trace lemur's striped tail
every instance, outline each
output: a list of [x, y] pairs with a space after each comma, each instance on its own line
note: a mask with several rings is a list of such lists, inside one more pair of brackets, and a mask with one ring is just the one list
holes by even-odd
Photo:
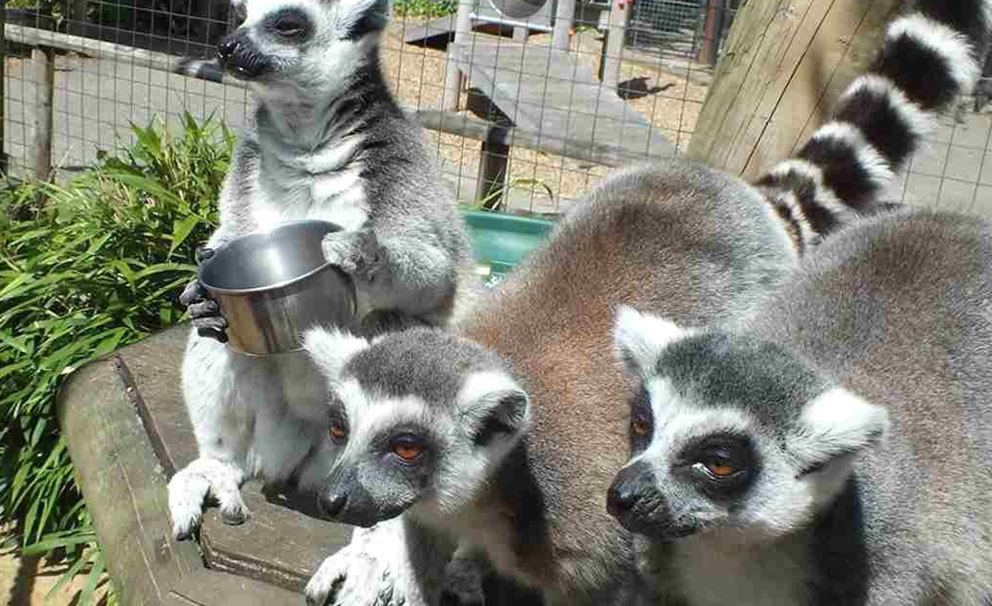
[[780, 163], [758, 181], [796, 236], [800, 249], [810, 245], [858, 214], [870, 211], [879, 194], [933, 126], [937, 113], [949, 108], [958, 95], [970, 92], [980, 75], [992, 25], [992, 0], [918, 0], [913, 11], [894, 20], [887, 28], [883, 48], [867, 73], [853, 81], [840, 99], [833, 119], [818, 129], [795, 157]]
[[215, 82], [222, 82], [223, 72], [217, 59], [207, 60], [186, 57], [177, 62], [172, 72], [176, 73]]

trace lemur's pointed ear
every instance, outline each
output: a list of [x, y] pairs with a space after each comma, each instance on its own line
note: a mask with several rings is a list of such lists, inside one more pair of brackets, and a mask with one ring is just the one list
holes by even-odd
[[474, 443], [481, 446], [487, 445], [495, 439], [520, 435], [526, 429], [529, 418], [529, 399], [527, 394], [511, 376], [504, 372], [486, 372], [474, 372], [465, 379], [459, 392], [457, 398], [463, 424], [473, 435]]
[[824, 392], [806, 404], [802, 411], [797, 432], [788, 442], [788, 448], [797, 460], [800, 475], [817, 474], [835, 476], [838, 481], [846, 479], [853, 467], [854, 461], [866, 451], [878, 445], [885, 439], [890, 423], [888, 413], [884, 407], [870, 403], [857, 395], [838, 386]]
[[304, 335], [303, 342], [304, 349], [309, 356], [329, 381], [335, 382], [339, 380], [345, 365], [357, 353], [369, 347], [369, 343], [364, 339], [353, 335], [336, 328], [329, 328], [318, 327], [307, 330]]
[[659, 316], [641, 313], [629, 306], [621, 306], [617, 314], [614, 327], [614, 338], [615, 354], [624, 364], [628, 371], [644, 379], [652, 375], [659, 355], [669, 345], [688, 336], [690, 332]]

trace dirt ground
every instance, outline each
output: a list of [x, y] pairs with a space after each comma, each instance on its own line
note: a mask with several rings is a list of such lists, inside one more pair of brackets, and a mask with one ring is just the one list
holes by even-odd
[[[637, 79], [646, 94], [627, 102], [683, 152], [686, 148], [705, 98], [709, 76], [707, 70], [693, 63], [687, 70], [672, 69], [666, 60], [625, 49], [621, 69], [621, 82]], [[421, 22], [411, 18], [397, 18], [391, 24], [383, 45], [383, 68], [394, 92], [402, 103], [426, 109], [441, 109], [445, 71], [445, 55], [443, 51], [403, 43], [404, 30]], [[607, 173], [609, 168], [514, 147], [511, 152], [509, 181], [526, 184], [519, 186], [530, 196], [534, 206], [545, 210], [549, 205], [554, 208], [580, 195]], [[479, 158], [479, 141], [427, 130], [430, 143], [436, 147], [442, 171], [463, 171], [471, 174], [475, 172]], [[572, 35], [572, 49], [584, 63], [594, 70], [598, 68], [601, 40], [595, 30], [585, 30]], [[548, 45], [551, 37], [547, 35], [530, 35], [527, 44]], [[465, 92], [459, 106], [464, 108]]]

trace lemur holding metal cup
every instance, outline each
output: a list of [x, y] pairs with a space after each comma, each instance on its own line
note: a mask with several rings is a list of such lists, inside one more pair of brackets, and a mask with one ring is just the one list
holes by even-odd
[[[299, 291], [315, 271], [340, 289], [327, 292], [325, 321], [367, 335], [412, 324], [445, 325], [471, 279], [467, 240], [451, 194], [440, 185], [433, 162], [424, 149], [420, 127], [404, 116], [384, 81], [378, 57], [380, 37], [388, 18], [387, 0], [238, 0], [233, 8], [242, 22], [217, 48], [224, 71], [247, 82], [257, 103], [253, 125], [239, 138], [219, 200], [220, 224], [201, 255], [201, 279], [208, 265], [228, 280], [209, 293], [202, 280], [193, 281], [180, 296], [194, 322], [182, 368], [182, 390], [199, 448], [198, 458], [175, 474], [169, 484], [169, 504], [176, 538], [187, 538], [199, 523], [206, 498], [216, 499], [224, 522], [242, 523], [249, 515], [239, 490], [245, 480], [255, 476], [276, 484], [292, 480], [303, 488], [316, 480], [307, 470], [326, 470], [333, 454], [327, 437], [326, 383], [305, 353], [274, 338], [274, 326], [254, 327], [254, 341], [241, 333], [262, 300], [268, 306], [285, 293], [265, 293], [266, 288], [285, 287]], [[250, 262], [243, 237], [269, 231], [263, 239], [282, 266], [310, 242], [324, 257], [265, 277], [244, 269]], [[216, 294], [222, 291], [255, 296], [234, 319]], [[300, 312], [300, 305], [282, 300], [268, 309], [269, 324], [278, 324], [271, 310], [284, 314]], [[237, 269], [247, 281], [237, 285]]]

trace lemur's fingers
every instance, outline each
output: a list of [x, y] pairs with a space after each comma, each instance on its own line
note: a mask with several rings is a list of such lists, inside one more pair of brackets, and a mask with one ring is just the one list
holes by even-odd
[[345, 273], [365, 279], [370, 279], [383, 261], [382, 251], [375, 233], [369, 229], [353, 232], [335, 232], [327, 235], [322, 242], [322, 249], [328, 262], [338, 266]]
[[221, 520], [229, 524], [242, 524], [248, 519], [249, 513], [240, 493], [240, 486], [244, 474], [231, 464], [214, 459], [199, 458], [175, 474], [168, 484], [169, 506], [173, 522], [173, 531], [177, 540], [185, 540], [200, 523], [205, 500], [209, 497], [216, 499], [220, 506]]
[[345, 579], [347, 567], [340, 565], [343, 554], [337, 554], [324, 560], [314, 575], [309, 581], [305, 589], [306, 602], [308, 606], [323, 606], [328, 603], [329, 599], [334, 597]]
[[208, 296], [206, 290], [198, 280], [193, 280], [185, 287], [179, 298], [180, 304], [185, 307], [189, 307], [193, 302], [205, 299]]
[[194, 473], [188, 467], [174, 474], [168, 485], [168, 497], [170, 514], [173, 526], [173, 533], [177, 541], [188, 539], [199, 525], [205, 500], [210, 488], [209, 481], [201, 475]]
[[211, 495], [215, 497], [219, 503], [219, 511], [222, 522], [229, 525], [242, 525], [249, 519], [249, 511], [242, 498], [238, 484], [229, 477], [222, 477], [218, 482], [211, 485]]
[[330, 263], [337, 266], [346, 273], [353, 274], [357, 268], [353, 235], [345, 232], [334, 232], [324, 237], [321, 244], [325, 259]]
[[195, 249], [194, 253], [197, 264], [201, 263], [205, 260], [211, 258], [215, 253], [215, 249], [204, 246], [200, 246]]
[[225, 344], [228, 340], [226, 329], [228, 324], [224, 316], [214, 316], [198, 317], [193, 319], [192, 324], [197, 330], [197, 334], [202, 337], [211, 338]]
[[220, 317], [220, 307], [218, 302], [212, 299], [204, 299], [192, 303], [187, 306], [191, 319], [196, 320], [201, 318], [216, 317]]
[[212, 339], [222, 343], [228, 343], [228, 337], [225, 331], [217, 329], [207, 328], [197, 328], [197, 335], [203, 337]]
[[223, 331], [228, 325], [226, 319], [222, 316], [218, 315], [216, 316], [211, 316], [195, 318], [191, 324], [199, 330], [206, 330], [223, 332]]

